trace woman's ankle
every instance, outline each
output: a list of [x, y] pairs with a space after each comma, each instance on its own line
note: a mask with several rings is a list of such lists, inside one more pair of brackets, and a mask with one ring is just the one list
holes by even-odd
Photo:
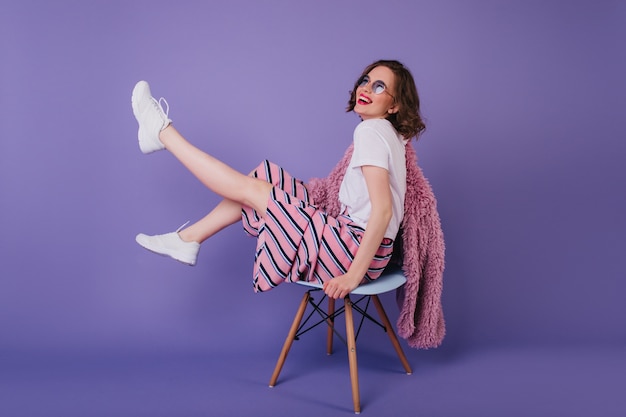
[[185, 242], [193, 242], [200, 243], [198, 240], [189, 229], [184, 229], [177, 232], [181, 240]]

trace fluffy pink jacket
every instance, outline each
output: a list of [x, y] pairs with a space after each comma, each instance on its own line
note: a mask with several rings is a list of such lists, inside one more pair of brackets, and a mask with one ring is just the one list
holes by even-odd
[[[445, 334], [445, 324], [441, 302], [445, 251], [443, 235], [435, 197], [431, 187], [417, 164], [416, 152], [409, 142], [406, 147], [407, 185], [404, 207], [404, 218], [401, 226], [403, 255], [402, 265], [404, 273], [407, 278], [407, 283], [397, 291], [397, 297], [400, 313], [397, 323], [398, 334], [405, 339], [411, 347], [425, 349], [440, 346]], [[338, 199], [340, 185], [351, 158], [353, 149], [351, 144], [342, 159], [325, 179], [313, 178], [306, 185], [314, 204], [334, 216], [339, 215], [340, 205]]]

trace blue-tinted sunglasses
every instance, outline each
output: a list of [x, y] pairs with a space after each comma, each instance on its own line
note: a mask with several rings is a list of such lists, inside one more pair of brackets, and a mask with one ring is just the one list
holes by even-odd
[[[379, 95], [386, 91], [395, 101], [395, 97], [388, 92], [386, 84], [380, 80], [376, 80], [371, 83], [371, 89], [374, 94]], [[370, 83], [370, 78], [368, 75], [364, 75], [358, 80], [357, 86], [362, 88], [366, 86]]]

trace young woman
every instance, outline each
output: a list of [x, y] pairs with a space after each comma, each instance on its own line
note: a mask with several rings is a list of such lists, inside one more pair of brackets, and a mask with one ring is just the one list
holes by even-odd
[[305, 280], [321, 282], [327, 295], [333, 298], [343, 298], [365, 280], [377, 279], [391, 258], [392, 246], [403, 217], [406, 182], [405, 146], [411, 138], [418, 136], [424, 128], [419, 109], [419, 99], [412, 75], [400, 62], [381, 60], [367, 66], [353, 87], [347, 110], [355, 112], [362, 120], [354, 131], [352, 159], [343, 179], [338, 196], [343, 212], [334, 218], [318, 208], [309, 198], [306, 185], [269, 161], [264, 161], [249, 175], [244, 175], [189, 143], [174, 127], [158, 101], [152, 97], [149, 86], [144, 80], [136, 84], [132, 96], [133, 112], [139, 124], [139, 146], [145, 154], [166, 148], [208, 188], [224, 198], [207, 216], [186, 228], [162, 235], [138, 235], [136, 241], [146, 249], [191, 265], [195, 264], [200, 244], [224, 228], [241, 220], [245, 231], [258, 239], [254, 267], [254, 287], [256, 291], [266, 291], [285, 281]]

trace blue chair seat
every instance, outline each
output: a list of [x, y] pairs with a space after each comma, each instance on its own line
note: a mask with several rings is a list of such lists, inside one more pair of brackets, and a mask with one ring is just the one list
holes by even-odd
[[[352, 294], [359, 295], [371, 295], [382, 294], [394, 290], [398, 288], [406, 283], [406, 278], [401, 269], [399, 268], [395, 268], [390, 271], [385, 271], [378, 279], [362, 284], [350, 293]], [[318, 289], [323, 289], [323, 284], [305, 281], [296, 281], [295, 284]]]

